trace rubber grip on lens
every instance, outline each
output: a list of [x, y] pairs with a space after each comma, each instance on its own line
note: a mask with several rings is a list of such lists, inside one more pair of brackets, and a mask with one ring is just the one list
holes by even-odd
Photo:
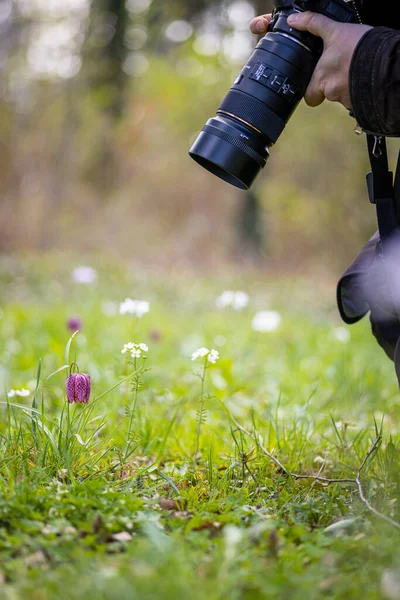
[[231, 90], [225, 98], [219, 109], [233, 116], [235, 116], [256, 128], [263, 134], [274, 144], [281, 134], [285, 127], [285, 123], [264, 104], [247, 94], [236, 90]]

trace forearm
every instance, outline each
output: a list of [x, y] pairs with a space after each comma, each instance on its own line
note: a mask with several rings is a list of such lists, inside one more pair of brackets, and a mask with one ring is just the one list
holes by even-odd
[[400, 136], [400, 31], [382, 27], [377, 27], [367, 32], [359, 42], [354, 53], [350, 68], [350, 94], [353, 113], [360, 126], [367, 131], [384, 135]]

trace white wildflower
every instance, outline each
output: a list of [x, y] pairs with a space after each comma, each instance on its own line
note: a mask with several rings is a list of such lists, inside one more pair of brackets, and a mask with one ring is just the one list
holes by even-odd
[[242, 291], [236, 291], [234, 297], [232, 305], [235, 311], [240, 311], [247, 307], [249, 303], [249, 298], [248, 294]]
[[192, 361], [202, 358], [203, 358], [207, 357], [208, 361], [214, 364], [216, 363], [216, 362], [219, 358], [219, 353], [218, 351], [214, 349], [210, 350], [207, 348], [203, 347], [195, 351], [192, 355]]
[[400, 575], [398, 569], [388, 569], [385, 570], [381, 579], [381, 591], [384, 598], [388, 600], [398, 600], [400, 597]]
[[214, 364], [216, 363], [219, 358], [219, 353], [217, 350], [213, 349], [212, 349], [208, 355], [208, 361]]
[[120, 303], [120, 307], [119, 311], [121, 315], [131, 314], [137, 316], [138, 318], [142, 318], [144, 314], [148, 313], [150, 310], [150, 305], [148, 301], [140, 300], [134, 300], [130, 298], [126, 298], [124, 302]]
[[241, 530], [237, 527], [233, 525], [228, 525], [224, 528], [225, 548], [225, 559], [229, 562], [233, 561], [235, 557], [240, 550], [240, 543], [243, 538], [243, 534]]
[[281, 316], [278, 312], [274, 311], [262, 311], [257, 313], [254, 317], [252, 321], [252, 327], [254, 331], [261, 332], [272, 332], [278, 328], [282, 320]]
[[120, 303], [120, 306], [119, 311], [121, 315], [130, 314], [135, 314], [136, 308], [136, 301], [133, 300], [129, 298], [126, 298], [124, 302]]
[[122, 354], [126, 354], [129, 353], [130, 357], [133, 358], [139, 358], [142, 356], [142, 352], [148, 352], [148, 347], [146, 344], [142, 343], [136, 344], [132, 342], [128, 342], [130, 343], [125, 344], [122, 350], [121, 351]]
[[342, 343], [346, 343], [349, 342], [350, 338], [350, 334], [349, 330], [345, 327], [341, 326], [342, 327], [337, 327], [333, 329], [331, 333], [333, 338]]
[[27, 397], [30, 395], [30, 391], [27, 389], [23, 388], [20, 390], [15, 390], [13, 389], [8, 392], [8, 396], [9, 398], [18, 397]]
[[121, 351], [122, 354], [126, 354], [128, 352], [130, 353], [134, 348], [135, 350], [135, 344], [131, 342], [126, 344], [125, 344], [122, 350]]
[[221, 309], [229, 306], [232, 304], [234, 296], [234, 292], [229, 290], [225, 290], [216, 300], [215, 303], [217, 307]]
[[236, 311], [240, 311], [247, 307], [249, 303], [249, 298], [248, 294], [242, 291], [236, 291], [226, 290], [217, 298], [215, 303], [217, 308], [221, 309], [231, 307]]
[[96, 282], [98, 276], [97, 272], [94, 268], [86, 266], [79, 266], [74, 269], [72, 273], [72, 277], [75, 282], [83, 284], [91, 284]]
[[196, 360], [200, 358], [203, 358], [209, 354], [209, 349], [203, 347], [197, 350], [198, 351], [193, 352], [192, 357], [192, 361]]

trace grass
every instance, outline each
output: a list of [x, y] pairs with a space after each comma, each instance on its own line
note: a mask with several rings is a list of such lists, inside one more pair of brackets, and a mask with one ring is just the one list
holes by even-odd
[[[400, 402], [393, 367], [373, 341], [366, 321], [351, 328], [347, 344], [334, 305], [334, 285], [303, 280], [258, 275], [201, 277], [189, 274], [136, 273], [130, 268], [100, 263], [97, 283], [88, 286], [71, 282], [71, 266], [64, 260], [44, 259], [27, 261], [3, 260], [0, 264], [0, 385], [0, 597], [8, 599], [159, 599], [238, 599], [400, 598], [400, 530], [370, 512], [353, 481], [331, 484], [288, 476], [283, 469], [297, 474], [353, 480], [377, 437], [383, 437], [362, 468], [361, 479], [366, 498], [379, 512], [396, 521], [400, 520], [399, 418]], [[74, 361], [92, 378], [92, 397], [88, 406], [66, 404], [64, 388], [68, 365]], [[123, 301], [128, 296], [151, 301], [151, 312], [139, 320], [130, 316], [104, 315], [104, 303]], [[224, 289], [247, 290], [251, 304], [241, 312], [215, 309], [215, 299]], [[258, 333], [251, 329], [252, 315], [263, 309], [279, 310], [283, 321], [274, 332]], [[129, 341], [148, 344], [147, 360], [130, 364], [120, 349]], [[191, 361], [191, 353], [202, 346], [219, 350], [220, 358], [215, 364]], [[83, 330], [69, 341], [65, 320], [74, 313], [83, 318]], [[7, 397], [10, 389], [29, 388], [30, 397]], [[285, 469], [280, 468], [266, 453], [275, 456]]]

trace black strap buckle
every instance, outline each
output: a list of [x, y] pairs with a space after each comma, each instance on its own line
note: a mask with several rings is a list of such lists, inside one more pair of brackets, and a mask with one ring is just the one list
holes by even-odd
[[382, 199], [391, 198], [394, 196], [393, 183], [393, 173], [390, 171], [377, 173], [372, 171], [367, 174], [367, 184], [369, 196], [369, 199], [372, 204], [376, 204], [378, 199]]

